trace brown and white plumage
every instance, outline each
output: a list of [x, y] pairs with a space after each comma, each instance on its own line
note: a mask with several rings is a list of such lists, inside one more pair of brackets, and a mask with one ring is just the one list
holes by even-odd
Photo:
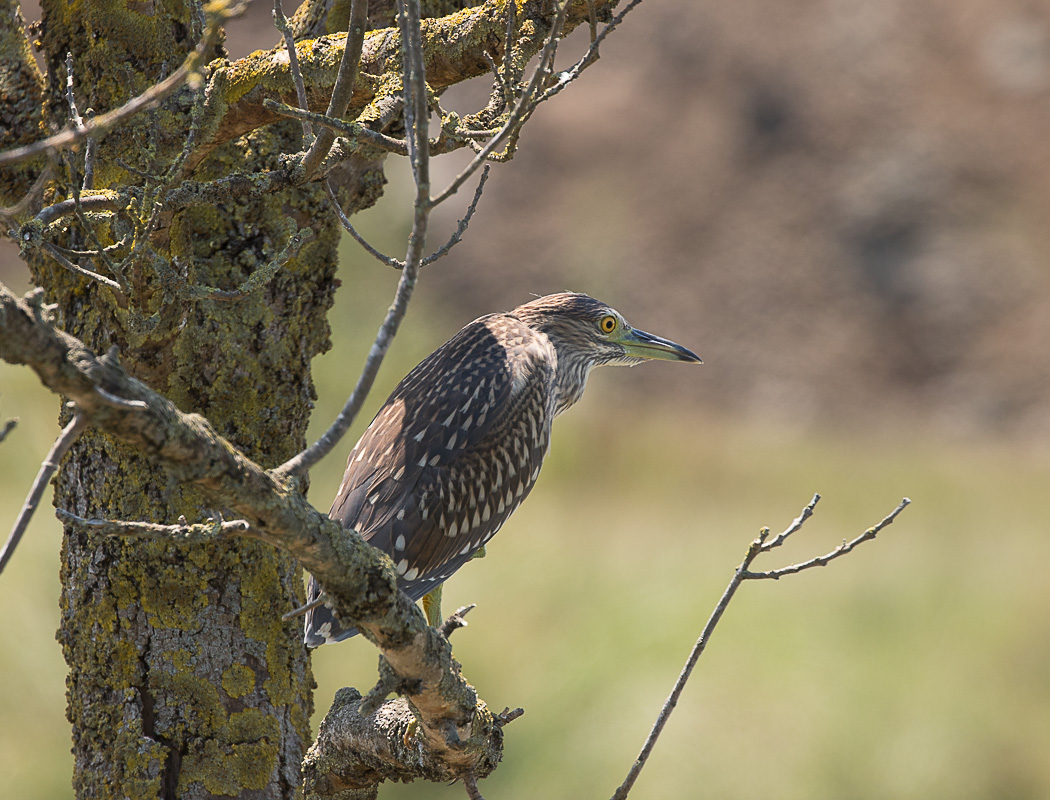
[[[539, 298], [506, 314], [492, 314], [473, 321], [411, 371], [393, 392], [353, 450], [330, 516], [347, 528], [356, 529], [369, 543], [390, 555], [398, 575], [399, 587], [416, 601], [441, 584], [495, 534], [533, 488], [549, 446], [552, 420], [581, 397], [590, 368], [602, 364], [632, 364], [651, 358], [699, 362], [689, 350], [631, 328], [615, 310], [585, 295], [565, 293]], [[355, 631], [340, 625], [326, 606], [320, 606], [307, 614], [305, 642], [310, 647], [351, 636]], [[308, 599], [319, 597], [320, 587], [311, 579]]]

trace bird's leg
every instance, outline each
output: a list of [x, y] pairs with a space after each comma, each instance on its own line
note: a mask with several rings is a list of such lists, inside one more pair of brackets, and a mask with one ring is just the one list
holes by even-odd
[[[443, 583], [422, 597], [422, 602], [423, 609], [427, 619], [428, 625], [432, 627], [440, 627], [444, 621], [441, 615], [441, 604]], [[486, 555], [486, 549], [483, 545], [473, 554], [469, 560], [484, 558]]]
[[439, 585], [422, 598], [422, 606], [427, 619], [428, 625], [432, 627], [440, 627], [443, 621], [441, 614], [441, 601], [443, 585]]

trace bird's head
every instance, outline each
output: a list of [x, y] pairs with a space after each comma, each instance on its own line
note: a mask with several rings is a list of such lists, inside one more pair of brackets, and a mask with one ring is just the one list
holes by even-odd
[[559, 412], [581, 397], [589, 371], [595, 366], [614, 365], [632, 366], [650, 360], [661, 360], [702, 363], [696, 354], [677, 343], [634, 328], [618, 311], [602, 302], [583, 294], [559, 293], [538, 298], [515, 309], [512, 314], [536, 330], [543, 332], [555, 347], [558, 357], [557, 378], [560, 393]]

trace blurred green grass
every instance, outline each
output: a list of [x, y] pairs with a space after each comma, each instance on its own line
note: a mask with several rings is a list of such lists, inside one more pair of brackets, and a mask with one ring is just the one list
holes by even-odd
[[[668, 365], [649, 365], [640, 371], [604, 370], [593, 375], [585, 401], [557, 423], [552, 454], [534, 493], [490, 547], [487, 559], [466, 566], [445, 588], [446, 611], [471, 601], [480, 604], [452, 641], [466, 675], [495, 710], [523, 705], [527, 713], [507, 729], [506, 760], [481, 790], [499, 799], [607, 797], [624, 777], [698, 633], [759, 526], [786, 527], [816, 490], [824, 496], [815, 516], [789, 545], [756, 566], [769, 568], [823, 553], [882, 518], [907, 494], [915, 503], [874, 542], [829, 567], [779, 581], [745, 585], [731, 605], [634, 793], [640, 798], [1037, 798], [1050, 792], [1050, 593], [1045, 575], [1050, 549], [1045, 516], [1050, 456], [1044, 445], [926, 440], [920, 432], [794, 431], [705, 414], [669, 398], [654, 400], [654, 413], [626, 405], [618, 387]], [[47, 499], [0, 584], [0, 769], [8, 796], [34, 800], [69, 797], [69, 731], [64, 716], [64, 664], [56, 642], [59, 528]], [[339, 408], [389, 300], [398, 275], [354, 257], [344, 269], [344, 287], [332, 317], [334, 350], [318, 360], [315, 436]], [[0, 364], [0, 417], [20, 416], [20, 425], [0, 447], [0, 521], [4, 536], [56, 431], [57, 400], [41, 389], [31, 371]], [[429, 303], [425, 288], [412, 310], [352, 439], [403, 373], [465, 321]], [[368, 689], [375, 678], [375, 652], [361, 639], [316, 651], [318, 719], [340, 685]], [[312, 475], [314, 502], [324, 511], [339, 482], [343, 455], [334, 455]], [[462, 786], [384, 787], [384, 798], [460, 798]], [[396, 230], [375, 235], [395, 253]]]

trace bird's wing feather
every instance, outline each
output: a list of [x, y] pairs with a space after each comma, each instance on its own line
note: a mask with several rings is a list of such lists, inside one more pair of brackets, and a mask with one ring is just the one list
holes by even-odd
[[[398, 570], [400, 586], [416, 600], [446, 579], [490, 539], [531, 490], [547, 450], [552, 412], [553, 350], [545, 338], [509, 317], [490, 317], [473, 322], [411, 372], [397, 388], [351, 453], [345, 479], [329, 516], [358, 531], [373, 545], [389, 554]], [[526, 358], [514, 357], [524, 350]]]

